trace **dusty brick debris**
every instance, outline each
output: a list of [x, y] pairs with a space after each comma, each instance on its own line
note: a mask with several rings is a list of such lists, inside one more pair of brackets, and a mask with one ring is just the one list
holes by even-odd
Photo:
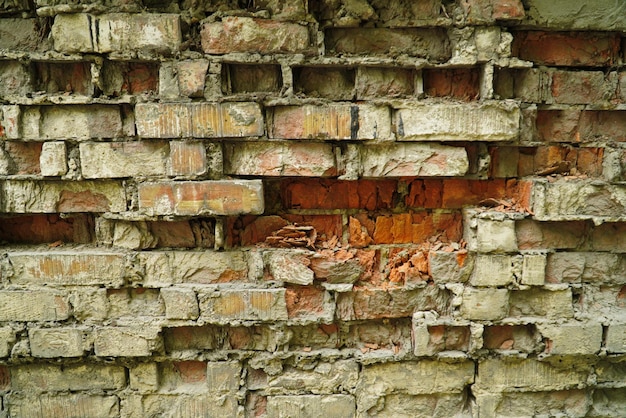
[[626, 409], [626, 2], [611, 0], [77, 0], [0, 0], [0, 418], [139, 417], [339, 418], [350, 417], [625, 417]]

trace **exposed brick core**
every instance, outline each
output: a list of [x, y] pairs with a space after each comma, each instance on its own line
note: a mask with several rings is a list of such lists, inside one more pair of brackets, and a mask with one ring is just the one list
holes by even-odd
[[626, 417], [626, 94], [626, 4], [616, 0], [181, 0], [112, 0], [104, 2], [53, 0], [0, 0], [0, 418], [277, 417]]

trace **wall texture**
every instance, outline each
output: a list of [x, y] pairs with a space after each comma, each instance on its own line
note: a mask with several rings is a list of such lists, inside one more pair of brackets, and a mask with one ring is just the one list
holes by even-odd
[[0, 0], [0, 417], [532, 417], [626, 417], [626, 131], [626, 2], [613, 0], [207, 0]]

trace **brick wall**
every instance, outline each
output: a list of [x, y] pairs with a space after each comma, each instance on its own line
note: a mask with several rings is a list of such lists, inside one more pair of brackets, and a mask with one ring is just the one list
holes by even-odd
[[626, 125], [626, 3], [612, 0], [284, 0], [124, 1], [0, 0], [0, 417], [497, 417], [626, 417]]

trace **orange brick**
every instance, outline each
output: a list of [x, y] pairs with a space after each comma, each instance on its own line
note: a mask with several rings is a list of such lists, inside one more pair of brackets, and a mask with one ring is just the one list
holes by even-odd
[[2, 218], [0, 221], [0, 241], [5, 241], [10, 243], [29, 244], [54, 243], [60, 241], [67, 243], [90, 243], [94, 234], [94, 228], [93, 219], [87, 215], [82, 214], [78, 214], [74, 216], [61, 218], [58, 214], [42, 215], [37, 214], [28, 216], [16, 216], [8, 218]]
[[423, 70], [424, 90], [427, 96], [436, 97], [451, 97], [463, 100], [474, 100], [478, 99], [480, 92], [479, 82], [480, 74], [478, 69], [469, 68], [465, 69], [449, 69]]
[[372, 210], [393, 208], [393, 196], [397, 186], [397, 180], [369, 180], [349, 181], [318, 179], [303, 179], [293, 180], [289, 179], [281, 181], [281, 193], [284, 209], [361, 209]]
[[223, 180], [221, 181], [180, 182], [144, 183], [139, 184], [139, 208], [144, 212], [155, 215], [234, 215], [246, 213], [260, 214], [264, 211], [262, 183], [256, 180]]
[[319, 288], [314, 286], [305, 286], [289, 285], [285, 291], [285, 297], [287, 308], [289, 318], [308, 317], [320, 315], [324, 313], [325, 307], [326, 292], [323, 288]]
[[9, 169], [7, 174], [15, 175], [34, 174], [40, 174], [40, 158], [42, 147], [42, 143], [38, 142], [24, 142], [8, 141], [4, 143], [4, 149], [11, 164], [9, 164]]
[[379, 244], [418, 243], [423, 242], [434, 236], [438, 236], [438, 239], [444, 242], [451, 241], [459, 241], [462, 237], [462, 219], [460, 213], [407, 213], [403, 214], [396, 214], [388, 216], [376, 216], [374, 232], [370, 231], [370, 235], [373, 237], [374, 243]]
[[620, 51], [620, 38], [617, 33], [597, 32], [561, 32], [523, 31], [514, 33], [514, 40], [512, 46], [512, 53], [521, 59], [531, 61], [538, 65], [573, 66], [607, 67], [612, 65], [618, 60]]

